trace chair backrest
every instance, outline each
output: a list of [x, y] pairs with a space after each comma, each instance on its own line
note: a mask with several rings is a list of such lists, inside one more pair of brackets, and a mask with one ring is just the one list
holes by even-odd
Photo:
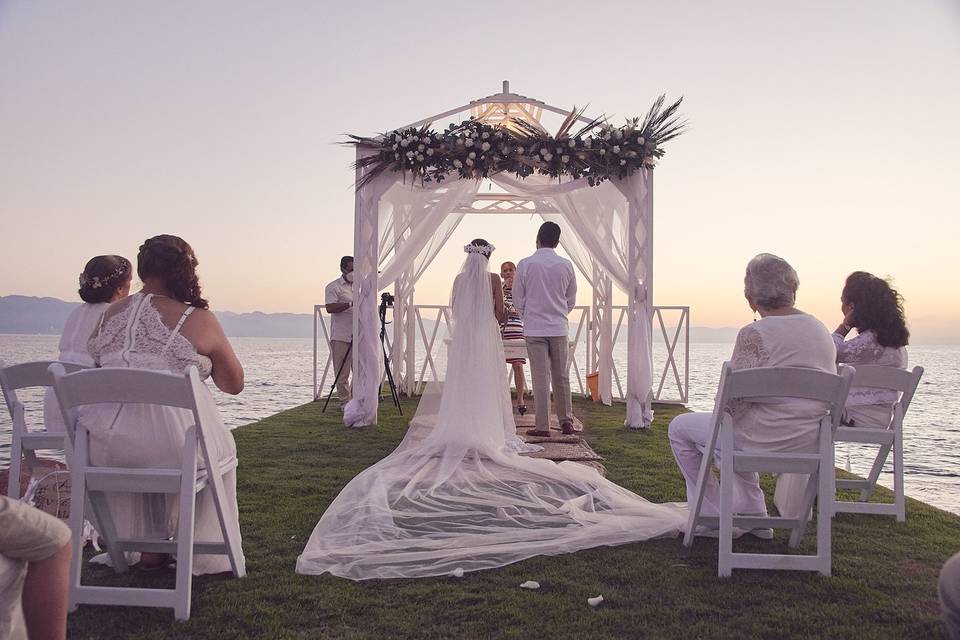
[[204, 433], [204, 424], [207, 420], [199, 409], [196, 394], [202, 384], [195, 366], [191, 366], [185, 374], [179, 375], [165, 372], [125, 368], [106, 368], [90, 369], [67, 374], [60, 363], [54, 363], [50, 368], [57, 397], [71, 441], [75, 440], [78, 415], [77, 408], [85, 405], [100, 404], [143, 404], [175, 407], [191, 411], [198, 429], [198, 439], [206, 453]]
[[723, 365], [715, 410], [714, 419], [718, 421], [732, 400], [754, 401], [766, 398], [790, 398], [820, 401], [827, 405], [827, 411], [834, 429], [839, 425], [842, 412], [855, 370], [850, 366], [841, 365], [839, 375], [812, 369], [793, 367], [761, 367], [734, 371], [728, 360]]
[[16, 390], [34, 387], [53, 387], [53, 377], [49, 370], [50, 366], [55, 363], [60, 364], [66, 372], [70, 373], [88, 368], [83, 365], [54, 361], [33, 361], [0, 368], [0, 385], [8, 410], [13, 414], [15, 405], [18, 401]]
[[901, 411], [901, 415], [905, 413], [909, 407], [924, 371], [923, 367], [917, 366], [910, 370], [901, 369], [894, 367], [879, 365], [857, 365], [852, 382], [852, 387], [861, 387], [887, 389], [896, 391], [900, 393], [899, 404]]

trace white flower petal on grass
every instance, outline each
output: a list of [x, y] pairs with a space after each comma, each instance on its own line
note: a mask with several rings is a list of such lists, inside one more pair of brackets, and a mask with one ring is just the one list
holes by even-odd
[[521, 584], [520, 583], [519, 587], [525, 589], [534, 590], [539, 589], [540, 585], [537, 581], [527, 581]]
[[459, 567], [458, 567], [452, 571], [451, 575], [458, 578], [463, 577], [464, 573], [464, 572], [463, 568]]
[[598, 596], [587, 599], [587, 603], [592, 607], [596, 607], [600, 605], [604, 600], [602, 595], [598, 595]]

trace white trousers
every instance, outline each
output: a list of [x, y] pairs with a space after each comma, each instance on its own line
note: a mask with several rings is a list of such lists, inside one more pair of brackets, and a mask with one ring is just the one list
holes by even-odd
[[[688, 502], [692, 501], [695, 495], [697, 480], [702, 458], [696, 445], [705, 446], [710, 434], [712, 413], [704, 412], [680, 414], [672, 420], [668, 428], [668, 434], [675, 459], [685, 479]], [[733, 483], [733, 508], [735, 514], [767, 516], [767, 511], [763, 492], [759, 485], [759, 475], [754, 472], [743, 472], [734, 474]], [[720, 484], [712, 471], [707, 477], [707, 485], [699, 514], [707, 516], [719, 516]]]

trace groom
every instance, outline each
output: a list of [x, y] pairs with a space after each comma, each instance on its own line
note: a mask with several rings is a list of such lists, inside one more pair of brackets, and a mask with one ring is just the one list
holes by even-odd
[[527, 352], [530, 361], [535, 405], [535, 428], [526, 432], [530, 436], [549, 436], [550, 387], [552, 383], [559, 423], [564, 434], [573, 434], [571, 394], [569, 380], [568, 354], [569, 350], [568, 315], [576, 303], [576, 281], [572, 262], [556, 254], [555, 249], [559, 242], [561, 230], [555, 222], [545, 222], [539, 229], [536, 240], [537, 251], [517, 264], [512, 293], [514, 306], [522, 318]]

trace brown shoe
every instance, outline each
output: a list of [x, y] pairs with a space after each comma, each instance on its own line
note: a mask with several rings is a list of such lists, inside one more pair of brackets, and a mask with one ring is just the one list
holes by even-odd
[[541, 437], [550, 437], [550, 430], [542, 431], [535, 429], [529, 429], [525, 431], [526, 436]]
[[574, 435], [575, 431], [572, 422], [566, 421], [561, 424], [561, 430], [564, 435]]

